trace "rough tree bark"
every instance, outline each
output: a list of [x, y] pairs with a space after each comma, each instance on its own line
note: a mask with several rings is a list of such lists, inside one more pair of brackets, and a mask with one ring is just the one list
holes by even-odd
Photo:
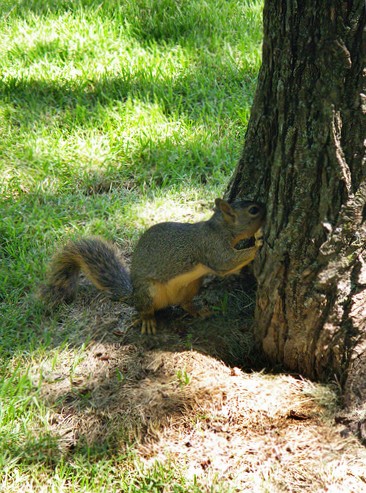
[[[264, 11], [263, 59], [243, 153], [228, 192], [229, 197], [246, 196], [265, 201], [268, 209], [265, 233], [267, 242], [254, 266], [258, 283], [256, 314], [256, 325], [258, 337], [268, 358], [308, 377], [324, 381], [335, 378], [343, 385], [345, 406], [363, 408], [366, 414], [366, 185], [366, 70], [365, 1], [266, 0]], [[366, 428], [359, 430], [366, 438]]]

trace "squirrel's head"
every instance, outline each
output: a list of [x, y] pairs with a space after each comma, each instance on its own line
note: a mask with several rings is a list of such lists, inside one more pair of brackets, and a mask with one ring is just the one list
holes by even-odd
[[265, 206], [259, 202], [243, 200], [236, 200], [230, 203], [222, 199], [218, 198], [215, 200], [216, 210], [221, 216], [228, 230], [232, 233], [235, 243], [243, 239], [249, 238], [253, 236], [259, 228], [263, 225], [265, 217]]

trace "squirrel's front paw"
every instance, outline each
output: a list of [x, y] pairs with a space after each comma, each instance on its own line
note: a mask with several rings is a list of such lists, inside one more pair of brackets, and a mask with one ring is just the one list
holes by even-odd
[[264, 242], [263, 237], [263, 231], [260, 227], [254, 235], [255, 241], [255, 247], [258, 249], [262, 247]]

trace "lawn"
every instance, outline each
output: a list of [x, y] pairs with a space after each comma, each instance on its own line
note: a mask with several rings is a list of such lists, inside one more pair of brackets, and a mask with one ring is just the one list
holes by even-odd
[[[222, 449], [220, 464], [208, 458], [193, 437], [210, 436], [208, 424], [225, 431], [223, 403], [229, 394], [237, 404], [231, 425], [239, 437], [243, 427], [247, 430], [245, 411], [254, 416], [252, 426], [260, 431], [273, 414], [256, 400], [244, 406], [263, 389], [266, 402], [278, 386], [286, 387], [282, 403], [270, 407], [280, 412], [292, 396], [298, 396], [316, 430], [305, 436], [310, 442], [318, 432], [327, 441], [325, 425], [316, 423], [319, 415], [335, 408], [335, 392], [326, 388], [319, 398], [318, 387], [287, 377], [276, 378], [258, 374], [258, 381], [206, 354], [207, 349], [194, 352], [199, 332], [185, 331], [179, 343], [170, 339], [169, 328], [154, 343], [127, 335], [119, 338], [115, 335], [132, 313], [100, 297], [87, 285], [75, 305], [49, 311], [37, 297], [37, 289], [44, 278], [48, 261], [57, 247], [71, 237], [97, 234], [117, 243], [128, 258], [139, 235], [151, 224], [163, 220], [194, 221], [210, 214], [214, 198], [223, 195], [241, 152], [261, 58], [261, 0], [123, 0], [19, 0], [0, 3], [0, 133], [1, 213], [0, 224], [0, 301], [1, 305], [0, 354], [0, 491], [81, 492], [216, 492], [245, 491], [279, 491], [287, 483], [268, 455], [236, 462]], [[355, 460], [349, 453], [334, 455], [329, 467], [324, 449], [315, 458], [324, 474], [318, 489], [349, 479], [354, 492], [366, 477], [357, 464], [359, 450], [353, 441]], [[301, 477], [289, 474], [291, 484], [312, 486], [319, 469]], [[200, 455], [199, 470], [191, 467], [195, 457], [180, 459], [181, 444]], [[225, 314], [229, 305], [238, 304], [239, 288], [232, 297], [216, 302], [218, 312]], [[230, 328], [243, 345], [251, 343], [239, 330], [240, 323], [234, 316]], [[210, 351], [228, 364], [241, 360], [229, 347], [228, 358]], [[227, 386], [231, 376], [236, 379], [237, 395]], [[241, 451], [253, 438], [242, 436]], [[231, 463], [231, 476], [221, 464]], [[253, 457], [253, 449], [247, 448], [245, 457]], [[267, 450], [263, 433], [260, 447]], [[181, 437], [189, 429], [191, 439]], [[304, 467], [296, 463], [291, 471]]]
[[210, 207], [214, 197], [223, 193], [240, 154], [260, 61], [261, 39], [261, 2], [141, 1], [50, 1], [30, 1], [1, 3], [0, 39], [2, 56], [0, 62], [0, 121], [1, 129], [0, 152], [1, 190], [1, 299], [5, 316], [3, 350], [12, 353], [39, 344], [39, 334], [34, 334], [40, 320], [38, 309], [27, 295], [43, 275], [45, 261], [64, 238], [84, 234], [98, 234], [125, 244], [135, 240], [141, 231], [154, 221], [159, 208], [168, 209], [165, 216], [178, 221], [198, 206]]
[[[57, 246], [67, 238], [87, 234], [96, 234], [117, 241], [128, 253], [141, 232], [152, 223], [163, 219], [190, 220], [195, 212], [210, 211], [213, 199], [223, 193], [240, 153], [259, 66], [261, 46], [261, 2], [215, 2], [159, 0], [127, 1], [25, 1], [5, 2], [0, 5], [0, 94], [1, 250], [0, 254], [1, 346], [1, 462], [3, 491], [46, 488], [52, 478], [53, 489], [88, 491], [111, 483], [122, 484], [166, 482], [172, 473], [159, 465], [146, 476], [139, 469], [131, 473], [132, 455], [113, 458], [108, 454], [95, 468], [89, 452], [75, 453], [71, 461], [59, 456], [57, 440], [49, 431], [49, 411], [40, 398], [29, 372], [52, 353], [56, 362], [59, 355], [69, 351], [69, 332], [76, 329], [73, 324], [63, 337], [57, 336], [60, 313], [45, 320], [44, 308], [35, 295], [49, 259]], [[183, 478], [175, 482], [184, 485]]]

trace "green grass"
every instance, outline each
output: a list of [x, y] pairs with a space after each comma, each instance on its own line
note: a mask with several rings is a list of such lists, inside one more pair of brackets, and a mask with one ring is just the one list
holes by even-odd
[[[200, 491], [198, 486], [186, 484], [181, 473], [158, 464], [150, 470], [140, 470], [132, 452], [122, 456], [77, 449], [70, 457], [64, 457], [48, 428], [49, 411], [38, 395], [38, 389], [29, 376], [30, 368], [55, 341], [59, 322], [57, 313], [45, 322], [44, 310], [34, 296], [37, 286], [44, 275], [46, 263], [56, 246], [71, 235], [98, 234], [117, 241], [128, 250], [143, 229], [156, 220], [168, 218], [178, 220], [194, 212], [201, 203], [207, 205], [224, 190], [240, 154], [260, 62], [261, 38], [261, 1], [141, 0], [115, 1], [67, 0], [3, 0], [0, 5], [0, 209], [0, 292], [1, 328], [0, 491], [40, 490], [51, 481], [55, 491], [162, 491], [159, 481], [171, 484], [169, 491]], [[66, 340], [60, 342], [59, 351], [68, 344]]]

